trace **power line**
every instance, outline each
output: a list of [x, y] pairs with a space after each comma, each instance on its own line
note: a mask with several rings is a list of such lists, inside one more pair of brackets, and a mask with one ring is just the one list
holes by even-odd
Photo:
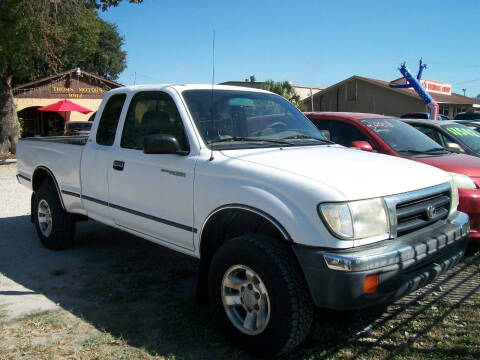
[[451, 85], [456, 85], [468, 83], [480, 81], [480, 78], [475, 79], [467, 80], [459, 82], [453, 84]]
[[480, 65], [466, 64], [450, 63], [438, 62], [432, 61], [427, 62], [430, 64], [434, 64], [447, 66], [462, 67], [479, 68], [480, 68]]
[[162, 82], [162, 81], [156, 78], [136, 72], [134, 74], [136, 79], [137, 76], [140, 76], [144, 78], [158, 82]]

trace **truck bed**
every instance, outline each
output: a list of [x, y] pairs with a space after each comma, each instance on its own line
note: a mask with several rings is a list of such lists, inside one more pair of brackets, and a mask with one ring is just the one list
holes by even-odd
[[51, 142], [68, 144], [75, 145], [85, 145], [88, 139], [88, 136], [49, 136], [45, 137], [35, 137], [23, 138], [19, 140], [22, 141], [38, 141]]
[[[80, 164], [83, 150], [88, 138], [85, 136], [57, 136], [55, 137], [39, 137], [25, 138], [20, 140], [17, 145], [17, 161], [18, 173], [27, 186], [32, 187], [32, 179], [34, 171], [40, 167], [54, 174], [56, 180], [60, 190], [63, 190], [77, 193], [81, 193], [80, 178]], [[68, 201], [65, 205], [68, 207]]]

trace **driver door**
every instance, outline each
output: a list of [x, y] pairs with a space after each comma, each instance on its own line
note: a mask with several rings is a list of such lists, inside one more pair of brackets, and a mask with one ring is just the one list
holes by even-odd
[[143, 149], [143, 138], [148, 135], [161, 133], [175, 136], [183, 149], [188, 153], [189, 146], [182, 121], [174, 101], [167, 93], [159, 91], [138, 92], [132, 99], [126, 117], [120, 142], [110, 161], [109, 173], [110, 203], [112, 215], [116, 224], [127, 229], [149, 237], [154, 241], [169, 246], [193, 251], [193, 185], [196, 156], [171, 154], [144, 154]]

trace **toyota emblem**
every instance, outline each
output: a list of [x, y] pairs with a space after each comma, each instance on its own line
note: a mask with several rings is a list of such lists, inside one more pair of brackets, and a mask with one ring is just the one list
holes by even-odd
[[432, 220], [434, 216], [436, 211], [436, 207], [432, 205], [431, 205], [427, 207], [426, 212], [427, 218], [430, 220]]

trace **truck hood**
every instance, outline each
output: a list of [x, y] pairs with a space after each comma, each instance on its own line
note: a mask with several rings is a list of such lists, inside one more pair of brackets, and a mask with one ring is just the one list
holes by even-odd
[[471, 177], [480, 178], [480, 158], [474, 156], [463, 154], [449, 154], [449, 155], [429, 157], [425, 157], [411, 158], [413, 160], [434, 166], [449, 172], [453, 172], [463, 174]]
[[441, 170], [415, 162], [404, 159], [386, 155], [365, 152], [336, 145], [328, 146], [322, 146], [309, 146], [278, 148], [248, 149], [234, 150], [221, 150], [224, 155], [231, 158], [272, 168], [284, 173], [279, 176], [302, 176], [327, 185], [342, 193], [348, 201], [396, 194], [433, 186], [450, 181], [451, 177]]

